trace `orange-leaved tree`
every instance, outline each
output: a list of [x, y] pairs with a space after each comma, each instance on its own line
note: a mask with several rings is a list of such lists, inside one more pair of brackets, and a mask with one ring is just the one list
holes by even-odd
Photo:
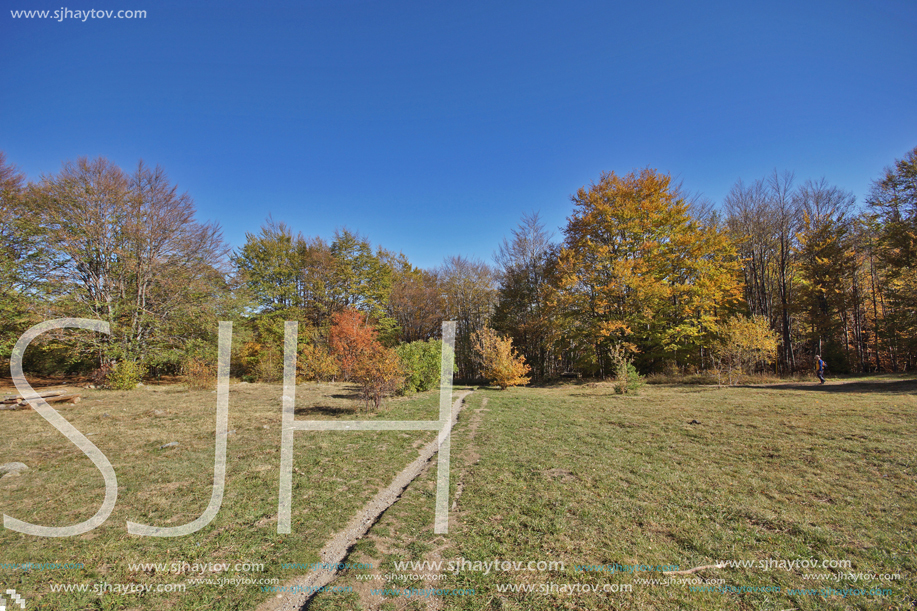
[[319, 382], [323, 382], [329, 380], [333, 380], [340, 372], [338, 361], [325, 345], [319, 343], [305, 344], [299, 351], [299, 369], [300, 373], [304, 379]]
[[483, 369], [485, 378], [497, 385], [503, 390], [510, 386], [523, 385], [528, 383], [529, 379], [526, 375], [530, 370], [530, 366], [525, 363], [525, 358], [517, 354], [512, 345], [512, 339], [508, 337], [502, 337], [493, 329], [486, 327], [473, 333], [472, 338], [472, 345], [479, 362]]
[[367, 408], [378, 409], [383, 398], [397, 391], [403, 383], [405, 376], [400, 359], [395, 351], [382, 345], [377, 339], [377, 332], [367, 321], [364, 315], [351, 308], [335, 315], [330, 332], [329, 342], [344, 378], [358, 383]]
[[375, 410], [379, 408], [384, 397], [388, 396], [396, 392], [403, 384], [406, 376], [399, 355], [392, 349], [384, 346], [378, 342], [374, 342], [362, 355], [352, 372], [353, 379], [361, 385], [361, 395], [367, 408]]
[[337, 360], [344, 380], [350, 380], [356, 367], [366, 353], [377, 340], [377, 334], [374, 328], [368, 324], [365, 315], [353, 309], [348, 309], [333, 315], [329, 337], [329, 343], [333, 354]]

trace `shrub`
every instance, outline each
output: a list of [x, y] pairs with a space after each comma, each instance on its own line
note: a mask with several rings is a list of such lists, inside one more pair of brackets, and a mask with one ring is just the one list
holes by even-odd
[[141, 381], [146, 369], [139, 361], [129, 360], [121, 360], [109, 367], [105, 379], [104, 387], [113, 390], [131, 390]]
[[383, 398], [396, 392], [404, 384], [405, 375], [399, 356], [394, 350], [383, 346], [378, 342], [374, 342], [365, 350], [361, 354], [360, 360], [355, 363], [351, 373], [352, 379], [361, 386], [361, 392], [366, 408], [375, 410], [379, 408]]
[[232, 373], [247, 382], [255, 382], [256, 378], [254, 372], [257, 365], [262, 347], [260, 343], [252, 341], [246, 341], [238, 345], [234, 341], [231, 361]]
[[377, 334], [374, 328], [368, 324], [365, 315], [351, 309], [334, 315], [328, 343], [345, 380], [352, 380], [359, 384], [366, 409], [379, 409], [383, 398], [398, 390], [404, 382], [405, 373], [398, 355], [394, 350], [383, 346], [377, 339]]
[[439, 382], [441, 361], [442, 340], [432, 340], [425, 341], [418, 341], [400, 345], [395, 348], [400, 359], [406, 376], [403, 388], [403, 392], [407, 394], [426, 391], [437, 386]]
[[336, 358], [344, 380], [350, 380], [356, 367], [363, 358], [363, 353], [370, 349], [377, 341], [377, 334], [374, 328], [368, 324], [364, 315], [354, 309], [349, 309], [334, 315], [332, 319], [333, 323], [329, 333], [329, 342], [332, 352]]
[[256, 381], [261, 382], [277, 382], [283, 380], [283, 357], [272, 347], [262, 348], [259, 354], [252, 373]]
[[492, 329], [486, 327], [472, 334], [472, 343], [476, 356], [484, 371], [484, 377], [493, 384], [498, 385], [503, 391], [510, 386], [523, 385], [529, 383], [529, 378], [525, 376], [530, 370], [530, 366], [526, 365], [524, 357], [516, 353], [512, 346], [512, 339], [508, 337], [501, 337]]
[[302, 378], [306, 380], [322, 382], [333, 379], [340, 374], [340, 369], [335, 358], [330, 352], [326, 346], [314, 343], [305, 345], [299, 350], [298, 361], [298, 370]]
[[199, 357], [188, 357], [183, 366], [183, 370], [185, 382], [189, 389], [202, 390], [212, 389], [215, 386], [217, 374], [217, 368], [215, 364], [205, 358]]
[[638, 373], [631, 360], [627, 358], [625, 349], [621, 346], [615, 346], [611, 351], [611, 357], [614, 374], [614, 389], [617, 394], [625, 394], [636, 391], [645, 384], [644, 378]]

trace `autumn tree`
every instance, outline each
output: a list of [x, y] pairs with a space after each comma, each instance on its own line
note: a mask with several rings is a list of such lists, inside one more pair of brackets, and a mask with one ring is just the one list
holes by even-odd
[[526, 385], [530, 379], [525, 375], [530, 372], [530, 367], [525, 364], [525, 358], [517, 354], [513, 347], [511, 338], [501, 336], [494, 330], [487, 326], [472, 333], [472, 346], [485, 378], [493, 384], [498, 385], [503, 391], [510, 386]]
[[377, 339], [377, 331], [367, 323], [366, 315], [350, 308], [335, 315], [330, 334], [330, 345], [344, 379], [354, 381], [361, 386], [361, 394], [368, 408], [376, 409], [380, 406], [382, 399], [398, 390], [404, 382], [405, 373], [398, 355], [393, 349], [383, 346]]
[[800, 348], [797, 333], [797, 306], [799, 283], [797, 261], [798, 231], [802, 219], [797, 191], [793, 185], [795, 179], [792, 172], [775, 172], [748, 185], [740, 180], [734, 185], [725, 199], [726, 225], [737, 248], [743, 277], [744, 297], [750, 314], [765, 316], [781, 337], [780, 352], [780, 366], [785, 371], [792, 371], [796, 366], [796, 351]]
[[779, 300], [776, 295], [778, 244], [777, 230], [764, 179], [747, 185], [739, 179], [731, 188], [724, 201], [727, 228], [739, 254], [743, 284], [744, 300], [751, 315], [764, 317], [776, 326], [779, 314]]
[[392, 288], [386, 308], [388, 315], [396, 324], [399, 330], [398, 339], [402, 342], [414, 342], [431, 339], [439, 336], [445, 310], [444, 291], [437, 272], [410, 267], [396, 270]]
[[352, 378], [361, 386], [361, 395], [367, 408], [377, 410], [381, 405], [382, 400], [398, 391], [402, 387], [406, 375], [400, 358], [394, 349], [386, 347], [376, 341], [369, 345], [352, 371]]
[[727, 373], [729, 385], [734, 384], [742, 373], [750, 373], [765, 366], [777, 357], [778, 336], [771, 328], [770, 322], [763, 316], [746, 317], [741, 315], [726, 319], [718, 324], [716, 329], [717, 339], [713, 351], [719, 365], [718, 369]]
[[372, 326], [368, 324], [366, 315], [352, 309], [348, 309], [334, 315], [329, 337], [329, 345], [338, 363], [343, 379], [349, 380], [359, 364], [371, 348], [377, 341], [377, 332]]
[[885, 327], [884, 334], [888, 347], [888, 358], [891, 368], [895, 370], [914, 367], [917, 360], [917, 191], [917, 146], [902, 158], [884, 170], [883, 175], [873, 183], [867, 202], [873, 212], [872, 221], [878, 233], [876, 252], [880, 269], [876, 272], [885, 276], [886, 293], [884, 306], [888, 307], [884, 317]]
[[304, 379], [319, 382], [323, 382], [334, 379], [340, 372], [340, 368], [336, 359], [327, 346], [321, 343], [315, 342], [306, 344], [300, 348], [298, 356], [298, 370]]
[[851, 240], [852, 212], [855, 197], [850, 193], [828, 185], [823, 178], [820, 182], [808, 180], [798, 191], [796, 195], [801, 216], [797, 238], [798, 264], [800, 275], [799, 303], [806, 319], [811, 353], [818, 352], [833, 363], [836, 371], [849, 371], [849, 354], [850, 312], [854, 305], [851, 301], [851, 287], [855, 280], [856, 260]]
[[698, 358], [722, 310], [738, 298], [738, 275], [734, 248], [715, 218], [704, 222], [690, 216], [690, 203], [672, 186], [670, 177], [647, 169], [624, 176], [605, 174], [588, 189], [582, 187], [572, 199], [575, 207], [564, 231], [565, 240], [558, 254], [555, 286], [549, 303], [557, 318], [556, 335], [563, 349], [578, 355], [580, 369], [604, 377], [611, 373], [610, 348], [619, 345], [638, 354], [647, 368], [666, 360]]

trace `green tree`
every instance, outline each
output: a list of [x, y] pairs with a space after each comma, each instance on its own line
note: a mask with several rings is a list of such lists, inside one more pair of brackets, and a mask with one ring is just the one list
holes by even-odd
[[197, 337], [215, 341], [217, 320], [233, 310], [223, 264], [228, 251], [217, 225], [197, 223], [192, 199], [186, 194], [180, 194], [160, 167], [150, 168], [141, 162], [130, 176], [108, 160], [81, 158], [74, 162], [66, 162], [58, 175], [44, 177], [36, 191], [49, 246], [64, 263], [51, 278], [56, 294], [52, 308], [56, 314], [101, 319], [111, 323], [111, 336], [94, 335], [85, 344], [93, 348], [99, 361], [110, 359], [140, 361], [146, 365], [177, 368], [181, 362], [181, 351], [186, 341]]
[[269, 219], [258, 234], [246, 233], [246, 242], [241, 249], [232, 256], [233, 263], [254, 300], [262, 311], [277, 311], [302, 306], [300, 276], [305, 264], [303, 255], [306, 248], [305, 241], [301, 234], [293, 235], [292, 231], [286, 224]]
[[46, 230], [36, 219], [36, 206], [26, 185], [24, 175], [13, 165], [7, 162], [4, 152], [0, 151], [0, 361], [6, 361], [9, 357], [13, 346], [23, 331], [39, 321], [37, 312], [47, 296], [47, 278], [59, 263], [46, 246]]
[[397, 323], [386, 313], [386, 305], [391, 291], [394, 273], [391, 264], [386, 261], [393, 256], [380, 248], [374, 255], [370, 241], [344, 229], [336, 232], [335, 237], [330, 246], [330, 251], [336, 262], [336, 296], [341, 309], [352, 308], [365, 313], [375, 320], [381, 336], [389, 341], [397, 332]]
[[440, 380], [442, 340], [431, 339], [426, 341], [417, 341], [396, 346], [395, 350], [401, 360], [403, 369], [406, 375], [404, 391], [408, 393], [422, 392], [437, 387]]

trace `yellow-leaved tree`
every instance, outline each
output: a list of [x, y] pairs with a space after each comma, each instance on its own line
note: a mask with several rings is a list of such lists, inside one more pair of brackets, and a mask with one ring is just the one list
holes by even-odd
[[603, 377], [613, 372], [612, 351], [618, 345], [638, 356], [646, 367], [668, 360], [694, 360], [709, 339], [722, 312], [739, 297], [738, 263], [734, 247], [714, 216], [688, 201], [667, 175], [648, 169], [621, 176], [609, 172], [589, 188], [581, 188], [572, 199], [575, 207], [564, 231], [565, 239], [556, 264], [554, 286], [547, 301], [558, 348], [575, 356], [581, 371]]
[[719, 340], [714, 346], [713, 352], [719, 363], [719, 370], [727, 373], [730, 386], [736, 383], [740, 374], [752, 372], [756, 369], [762, 368], [776, 359], [779, 340], [766, 318], [761, 316], [735, 316], [720, 323], [717, 328]]
[[510, 386], [524, 385], [528, 383], [530, 378], [525, 375], [530, 371], [530, 366], [525, 363], [525, 358], [517, 354], [512, 345], [512, 339], [508, 337], [503, 337], [488, 326], [473, 333], [472, 338], [472, 345], [479, 363], [483, 369], [485, 378], [492, 383], [498, 385], [503, 391]]

